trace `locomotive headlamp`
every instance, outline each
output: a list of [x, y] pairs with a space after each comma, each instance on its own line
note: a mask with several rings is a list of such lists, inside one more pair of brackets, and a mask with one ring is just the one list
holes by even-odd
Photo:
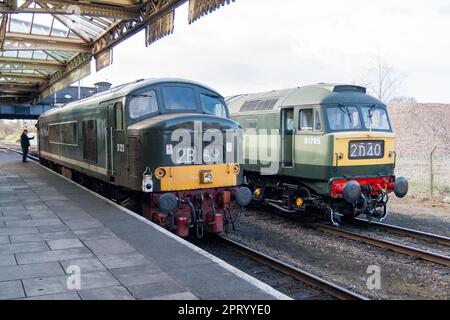
[[211, 171], [212, 170], [202, 170], [200, 173], [200, 178], [201, 182], [206, 184], [213, 183], [213, 175]]
[[302, 198], [301, 197], [297, 197], [295, 201], [297, 207], [302, 207], [302, 206], [304, 202]]
[[234, 174], [238, 174], [240, 171], [240, 166], [239, 164], [235, 164], [232, 166], [232, 170]]
[[155, 177], [159, 179], [162, 179], [166, 174], [166, 170], [163, 168], [157, 168], [155, 171]]

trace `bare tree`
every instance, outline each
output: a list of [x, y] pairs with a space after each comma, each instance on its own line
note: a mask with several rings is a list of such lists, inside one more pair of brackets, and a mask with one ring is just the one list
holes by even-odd
[[404, 80], [405, 76], [397, 72], [392, 65], [391, 65], [384, 59], [379, 55], [374, 61], [373, 65], [368, 69], [365, 75], [361, 77], [361, 82], [368, 90], [372, 94], [382, 101], [386, 103], [388, 102], [397, 95], [398, 95]]

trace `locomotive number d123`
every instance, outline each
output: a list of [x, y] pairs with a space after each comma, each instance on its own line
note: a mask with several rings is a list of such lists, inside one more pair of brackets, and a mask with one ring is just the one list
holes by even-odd
[[384, 143], [383, 139], [378, 141], [349, 141], [349, 159], [375, 159], [384, 157]]

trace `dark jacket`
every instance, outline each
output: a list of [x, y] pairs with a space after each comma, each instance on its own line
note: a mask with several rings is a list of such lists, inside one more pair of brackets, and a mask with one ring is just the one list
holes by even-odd
[[28, 148], [30, 145], [29, 139], [30, 140], [34, 139], [34, 137], [32, 138], [30, 138], [24, 133], [23, 132], [20, 138], [21, 146], [23, 148]]

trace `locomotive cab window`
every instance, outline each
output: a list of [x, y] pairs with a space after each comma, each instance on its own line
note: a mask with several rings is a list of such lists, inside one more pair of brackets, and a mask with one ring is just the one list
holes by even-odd
[[305, 109], [300, 111], [300, 130], [312, 130], [313, 128], [313, 109]]
[[314, 131], [320, 131], [322, 130], [322, 126], [320, 116], [319, 110], [318, 109], [314, 109]]
[[353, 106], [338, 105], [334, 107], [327, 107], [327, 114], [329, 126], [331, 130], [352, 130], [361, 129], [361, 123], [358, 108]]
[[156, 92], [154, 90], [150, 90], [137, 94], [131, 95], [129, 105], [129, 117], [133, 120], [149, 115], [158, 111], [158, 105], [156, 96]]
[[119, 103], [115, 103], [114, 107], [115, 111], [115, 115], [116, 129], [119, 130], [123, 130], [124, 128], [124, 123], [123, 110], [123, 106], [121, 102], [117, 102]]
[[372, 106], [361, 106], [361, 110], [364, 121], [365, 127], [368, 129], [377, 130], [381, 130], [385, 131], [388, 130], [390, 131], [391, 129], [386, 109], [374, 105]]
[[299, 123], [300, 130], [305, 131], [321, 131], [322, 129], [320, 114], [318, 109], [314, 109], [310, 108], [312, 109], [306, 109], [300, 110], [300, 118], [299, 116], [300, 125]]
[[215, 96], [204, 94], [200, 94], [201, 102], [203, 110], [205, 113], [214, 115], [220, 117], [227, 117], [226, 107], [224, 105], [220, 98]]
[[188, 87], [178, 86], [164, 86], [162, 89], [165, 108], [170, 111], [184, 111], [182, 110], [190, 111], [194, 111], [197, 109], [195, 99], [195, 94], [193, 89]]

